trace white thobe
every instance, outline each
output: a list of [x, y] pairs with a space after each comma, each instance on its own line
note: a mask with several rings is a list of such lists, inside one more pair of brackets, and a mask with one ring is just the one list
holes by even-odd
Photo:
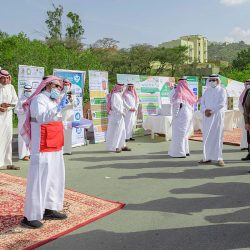
[[108, 127], [106, 137], [106, 146], [109, 151], [115, 151], [116, 149], [120, 149], [126, 145], [125, 140], [126, 134], [124, 118], [125, 113], [124, 112], [124, 103], [122, 98], [121, 93], [115, 93], [112, 95], [111, 102], [111, 112], [108, 117]]
[[[185, 157], [187, 153], [188, 154], [190, 153], [189, 150], [189, 141], [188, 143], [189, 132], [192, 125], [193, 112], [193, 108], [189, 105], [184, 103], [177, 102], [177, 101], [173, 103], [173, 108], [172, 129], [172, 139], [170, 145], [169, 152], [168, 150], [168, 155], [172, 157]], [[182, 104], [182, 106], [180, 109], [180, 104]]]
[[[206, 89], [201, 99], [201, 106], [200, 110], [203, 114], [203, 119], [202, 123], [203, 129], [202, 128], [203, 136], [203, 161], [211, 160], [218, 161], [223, 159], [222, 155], [223, 143], [224, 120], [226, 104], [226, 97], [227, 99], [226, 91], [223, 87], [219, 86], [213, 88], [211, 87]], [[205, 112], [206, 108], [212, 110], [212, 114], [209, 118], [205, 116]]]
[[[132, 92], [128, 91], [130, 92], [126, 92], [124, 96], [124, 103], [126, 108], [127, 106], [127, 109], [125, 113], [125, 119], [124, 117], [125, 123], [126, 135], [126, 139], [129, 139], [133, 137], [133, 131], [136, 121], [136, 112], [138, 107], [138, 103], [137, 103], [135, 98], [132, 93]], [[132, 109], [133, 107], [136, 111], [133, 112], [128, 109]]]
[[[12, 143], [13, 127], [12, 120], [13, 116], [12, 109], [14, 108], [10, 107], [6, 112], [0, 112], [0, 141], [1, 139], [0, 148], [0, 167], [6, 166], [8, 165], [12, 165]], [[13, 104], [17, 105], [18, 98], [15, 91], [14, 86], [10, 84], [4, 85], [3, 86], [0, 82], [0, 104], [4, 103]]]
[[[63, 109], [62, 114], [62, 120], [67, 122], [68, 121], [72, 122], [73, 120], [74, 122], [74, 112], [73, 108], [75, 104], [75, 97], [72, 96], [72, 102], [69, 102], [65, 108]], [[63, 153], [71, 153], [72, 149], [72, 129], [69, 128], [64, 130], [64, 140]]]
[[240, 148], [248, 148], [247, 136], [247, 132], [245, 128], [245, 123], [243, 113], [244, 113], [244, 109], [241, 102], [239, 100], [239, 104], [238, 106], [239, 110], [242, 114], [241, 119], [241, 132], [242, 130], [241, 137]]
[[60, 114], [57, 113], [57, 103], [49, 98], [50, 93], [43, 91], [32, 100], [30, 107], [31, 117], [36, 119], [37, 122], [31, 122], [31, 158], [27, 180], [27, 184], [25, 204], [25, 209], [24, 213], [28, 220], [41, 220], [43, 217], [44, 209], [58, 210], [62, 210], [63, 206], [65, 182], [65, 169], [63, 155], [63, 151], [61, 150], [53, 152], [40, 152], [40, 130], [41, 124], [46, 124], [46, 123], [60, 120]]
[[23, 159], [25, 156], [29, 156], [30, 155], [29, 148], [27, 147], [25, 142], [20, 134], [21, 128], [22, 128], [26, 118], [26, 113], [23, 108], [22, 105], [27, 99], [23, 93], [22, 95], [19, 99], [17, 105], [15, 109], [15, 113], [17, 114], [18, 118], [18, 132], [19, 130], [18, 137], [18, 151], [19, 159]]

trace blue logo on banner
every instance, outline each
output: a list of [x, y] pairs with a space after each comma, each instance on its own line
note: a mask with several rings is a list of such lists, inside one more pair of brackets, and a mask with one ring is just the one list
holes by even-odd
[[75, 119], [78, 120], [80, 120], [81, 116], [79, 112], [78, 111], [75, 115]]
[[77, 105], [78, 107], [80, 103], [80, 98], [77, 97], [76, 99]]
[[76, 132], [77, 134], [81, 134], [82, 130], [82, 128], [76, 128]]

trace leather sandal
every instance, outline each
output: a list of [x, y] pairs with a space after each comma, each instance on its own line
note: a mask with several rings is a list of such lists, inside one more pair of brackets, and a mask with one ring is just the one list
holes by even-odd
[[131, 149], [126, 146], [122, 148], [122, 151], [131, 151]]
[[20, 167], [13, 165], [7, 165], [6, 169], [7, 168], [9, 170], [20, 170]]
[[200, 160], [199, 163], [200, 164], [208, 164], [212, 162], [211, 160], [207, 160], [207, 161]]

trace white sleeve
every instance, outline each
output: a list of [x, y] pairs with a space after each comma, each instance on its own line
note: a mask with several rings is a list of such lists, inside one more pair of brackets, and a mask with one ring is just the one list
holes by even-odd
[[120, 101], [115, 93], [114, 95], [113, 93], [111, 100], [111, 110], [116, 112], [122, 115], [123, 115], [123, 110], [120, 109], [119, 107], [120, 107], [119, 103]]
[[126, 103], [125, 97], [123, 100], [124, 106], [126, 110], [130, 110], [131, 108], [127, 102]]
[[49, 110], [48, 111], [47, 105], [38, 98], [37, 99], [32, 101], [30, 107], [31, 113], [31, 117], [36, 118], [37, 122], [42, 123], [46, 123], [59, 120], [59, 118], [57, 110], [57, 106]]
[[10, 86], [12, 86], [11, 91], [12, 95], [11, 104], [12, 104], [16, 105], [18, 101], [18, 98], [15, 90], [13, 85]]
[[218, 105], [212, 110], [212, 113], [215, 113], [226, 107], [227, 95], [225, 89], [223, 89], [222, 94], [219, 99], [218, 101]]
[[203, 113], [204, 113], [207, 108], [206, 109], [205, 100], [204, 96], [205, 98], [205, 92], [204, 94], [200, 99], [200, 112]]
[[177, 117], [180, 110], [180, 104], [182, 104], [178, 102], [174, 102], [172, 105], [173, 115], [175, 117]]
[[20, 99], [19, 99], [14, 111], [17, 115], [21, 115], [25, 114], [24, 110], [22, 106], [22, 105], [24, 101], [23, 101]]

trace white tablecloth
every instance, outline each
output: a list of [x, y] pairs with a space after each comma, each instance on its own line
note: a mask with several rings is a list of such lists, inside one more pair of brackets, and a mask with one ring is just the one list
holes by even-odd
[[166, 140], [170, 140], [172, 137], [172, 130], [171, 126], [172, 120], [172, 116], [167, 116], [156, 115], [152, 116], [148, 116], [143, 123], [143, 128], [146, 130], [150, 130], [151, 132], [152, 138], [154, 138], [154, 133], [165, 134], [165, 136]]
[[[242, 115], [239, 110], [228, 110], [226, 111], [225, 112], [224, 129], [225, 130], [233, 130], [234, 128], [238, 128], [241, 126], [240, 121]], [[194, 114], [193, 122], [194, 130], [202, 130], [202, 118], [203, 116], [201, 112], [200, 111], [196, 111]]]

